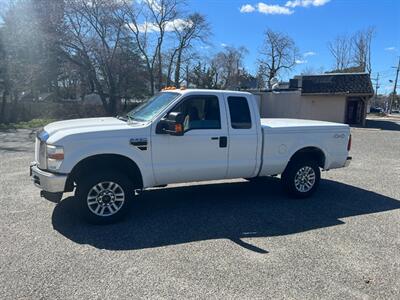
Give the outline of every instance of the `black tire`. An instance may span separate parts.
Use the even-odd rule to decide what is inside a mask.
[[[282,184],[285,190],[291,197],[296,198],[306,198],[310,196],[315,192],[318,187],[320,180],[321,173],[317,162],[309,158],[305,157],[299,157],[289,162],[289,163],[281,177]],[[305,180],[302,174],[308,174]],[[310,180],[313,174],[314,174],[314,180]],[[311,181],[314,184],[310,184]]]
[[[97,224],[110,224],[121,220],[127,213],[135,195],[134,187],[134,183],[129,180],[124,174],[114,171],[100,171],[93,174],[87,174],[78,179],[75,195],[80,216],[90,223]],[[121,200],[123,196],[123,201]]]

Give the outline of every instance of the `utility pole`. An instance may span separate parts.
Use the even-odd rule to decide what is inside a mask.
[[[378,99],[378,90],[380,86],[379,83],[379,73],[377,73],[377,77],[372,79],[373,80],[375,81],[375,101],[374,105],[375,107]]]
[[[391,115],[392,111],[392,107],[395,100],[396,94],[397,85],[398,79],[400,68],[400,58],[399,56],[399,60],[397,68],[395,81],[394,83],[394,87],[392,95],[392,98],[390,104],[389,112]]]

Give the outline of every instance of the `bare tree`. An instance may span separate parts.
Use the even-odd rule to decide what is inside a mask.
[[[353,62],[355,66],[359,67],[361,72],[368,72],[370,75],[372,71],[371,58],[371,48],[372,40],[375,34],[375,30],[372,26],[368,28],[357,32],[353,35],[352,39],[353,49]]]
[[[5,117],[5,110],[6,106],[7,98],[9,94],[9,88],[7,67],[6,58],[7,58],[5,48],[4,42],[4,38],[3,36],[4,34],[2,29],[0,29],[0,87],[1,95],[0,116],[0,123],[4,123],[6,122]]]
[[[289,71],[293,69],[299,56],[299,52],[297,48],[293,39],[287,35],[283,33],[279,32],[275,32],[269,29],[265,33],[264,44],[260,52],[261,56],[260,61],[259,59],[260,64],[264,65],[265,75],[267,79],[267,83],[269,88],[271,87],[271,82],[272,78],[277,77],[282,70]]]
[[[193,44],[198,41],[206,44],[207,38],[210,34],[209,26],[204,16],[196,13],[190,15],[180,24],[175,25],[174,31],[176,35],[177,45],[172,51],[170,57],[170,61],[168,66],[167,79],[168,80],[167,85],[169,85],[170,77],[172,71],[172,67],[174,63],[175,69],[175,73],[174,80],[175,86],[179,87],[181,80],[181,72],[183,57],[185,53],[193,49]]]
[[[352,45],[351,40],[348,36],[344,35],[341,35],[336,37],[333,41],[328,43],[328,47],[330,52],[334,59],[335,69],[336,70],[343,70],[350,67],[351,62],[352,58]]]
[[[218,77],[217,83],[219,84],[222,89],[235,89],[239,87],[240,72],[244,69],[243,66],[243,60],[248,51],[245,47],[241,47],[237,48],[228,46],[229,47],[225,47],[224,51],[217,53],[212,62],[216,69],[216,77]]]
[[[318,68],[309,66],[307,67],[306,67],[301,71],[301,75],[312,75],[323,74],[324,72],[324,68],[322,66]]]
[[[18,117],[18,112],[17,108],[18,102],[23,96],[30,97],[30,99],[37,99],[41,88],[47,84],[43,80],[44,67],[42,63],[44,58],[43,53],[43,35],[40,34],[38,18],[34,5],[30,2],[10,2],[6,11],[1,11],[1,18],[3,23],[0,28],[1,48],[2,55],[1,60],[1,80],[3,85],[2,110],[1,108],[2,119],[0,122],[14,122]],[[7,117],[5,113],[7,102],[11,102],[11,112]]]
[[[350,36],[342,35],[337,36],[333,41],[328,43],[328,47],[334,60],[334,70],[331,72],[368,72],[370,75],[372,70],[371,59],[371,46],[373,38],[375,34],[375,28],[370,27],[359,31]]]
[[[61,42],[61,48],[62,52],[67,59],[82,68],[88,75],[89,79],[93,84],[96,91],[99,95],[106,111],[110,115],[115,114],[120,98],[118,87],[119,81],[122,77],[119,71],[119,66],[117,62],[117,58],[121,50],[120,45],[124,34],[125,24],[115,16],[121,8],[119,0],[98,0],[94,1],[78,0],[67,0],[65,10],[65,28],[66,36],[65,40]]]
[[[163,54],[162,49],[167,31],[171,31],[178,16],[178,6],[184,0],[146,0],[138,2],[125,0],[125,12],[124,21],[131,32],[139,50],[145,61],[150,83],[150,88],[151,94],[154,94],[156,88],[161,88],[163,84],[163,77],[162,73],[163,67]],[[157,76],[157,86],[155,86],[156,78]]]

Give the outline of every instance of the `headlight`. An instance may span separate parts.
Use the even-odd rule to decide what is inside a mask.
[[[47,148],[47,168],[50,170],[58,170],[61,165],[64,158],[64,150],[62,146],[47,145],[46,150]]]

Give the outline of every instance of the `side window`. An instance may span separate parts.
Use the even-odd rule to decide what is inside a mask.
[[[184,130],[186,131],[194,129],[221,129],[221,122],[219,104],[217,96],[212,96],[206,95],[202,96],[198,96],[191,96],[186,99],[175,107],[172,111],[176,112],[180,112],[185,115]]]
[[[237,97],[229,96],[228,99],[229,112],[230,112],[231,125],[233,129],[250,129],[252,126],[251,117],[249,108],[247,100],[245,97]]]

